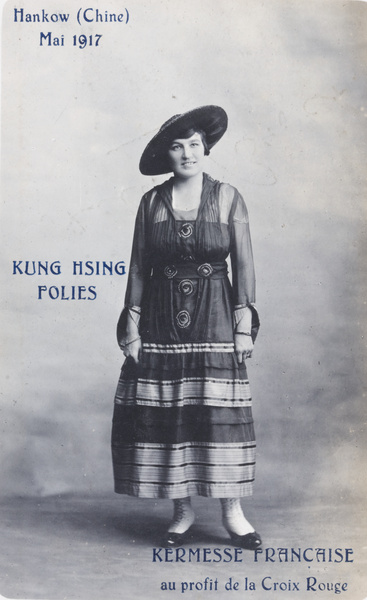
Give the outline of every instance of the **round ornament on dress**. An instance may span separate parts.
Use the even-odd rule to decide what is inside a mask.
[[[213,272],[213,267],[208,263],[204,263],[197,268],[197,273],[202,277],[209,277]]]
[[[183,279],[185,280],[181,280],[178,286],[178,291],[183,294],[187,296],[191,294],[194,290],[194,286],[192,281],[189,279]]]
[[[191,318],[189,313],[185,310],[181,310],[176,316],[177,325],[181,328],[185,328],[189,326],[191,322]]]
[[[179,232],[178,233],[181,238],[186,238],[190,237],[193,233],[194,229],[193,225],[190,223],[185,223],[181,228]]]
[[[164,268],[164,273],[168,279],[172,279],[177,273],[177,270],[175,266],[173,265],[169,265]]]

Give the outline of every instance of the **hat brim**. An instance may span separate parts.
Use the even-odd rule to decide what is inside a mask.
[[[182,114],[176,115],[163,124],[159,131],[147,145],[140,159],[139,168],[142,174],[147,175],[158,175],[168,173],[172,171],[171,167],[168,160],[168,146],[175,137],[185,129],[194,128],[205,131],[207,145],[209,150],[216,144],[226,131],[228,123],[227,113],[220,107],[212,105],[206,105],[195,109]]]

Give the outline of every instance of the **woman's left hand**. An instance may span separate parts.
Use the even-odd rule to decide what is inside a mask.
[[[235,346],[235,352],[237,356],[238,363],[241,364],[246,358],[251,358],[254,345],[251,336],[246,335],[242,334],[235,334],[234,338]]]

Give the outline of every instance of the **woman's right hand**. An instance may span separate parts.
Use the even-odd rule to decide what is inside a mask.
[[[139,338],[125,346],[123,351],[125,356],[126,357],[127,357],[131,356],[135,362],[136,363],[138,363],[140,358],[142,345],[141,343],[141,339]]]

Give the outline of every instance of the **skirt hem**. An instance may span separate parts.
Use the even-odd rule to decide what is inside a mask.
[[[179,486],[177,490],[168,489],[164,486],[149,486],[135,485],[130,485],[126,484],[122,485],[115,484],[114,493],[143,498],[150,498],[173,499],[182,498],[190,496],[199,496],[217,498],[236,498],[253,496],[253,483],[249,482],[241,485],[216,484],[192,485]]]

